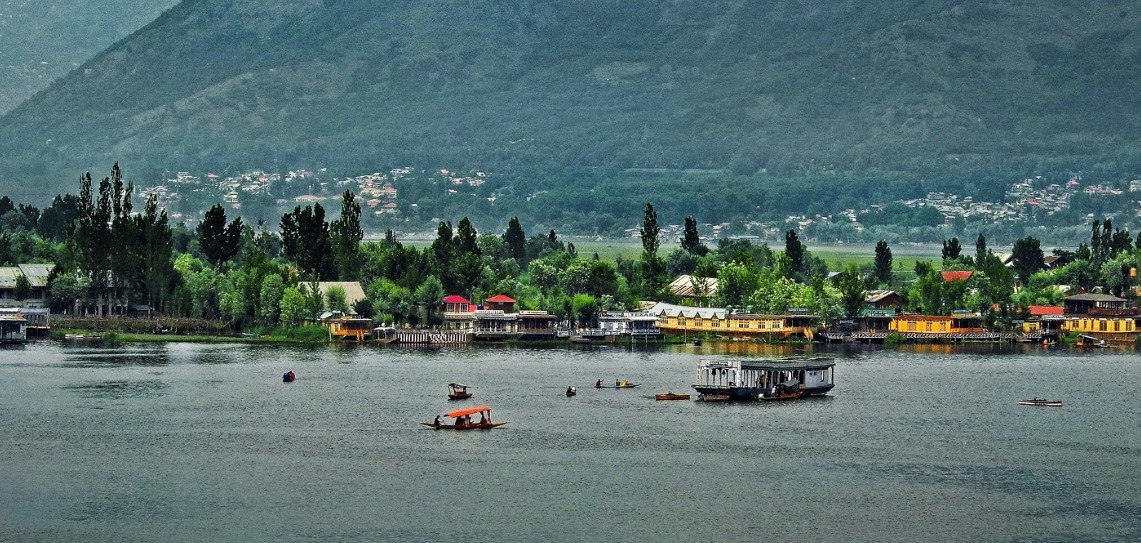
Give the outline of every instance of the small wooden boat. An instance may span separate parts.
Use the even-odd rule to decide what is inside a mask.
[[[803,395],[803,390],[792,390],[790,391],[783,391],[767,396],[763,394],[758,395],[758,401],[776,401],[800,399]]]
[[[670,393],[658,394],[655,395],[655,400],[663,401],[670,400],[690,400],[690,394],[686,394],[676,393],[668,392]]]
[[[732,396],[728,394],[700,394],[699,397],[700,401],[707,402],[728,402],[732,400]]]
[[[627,380],[616,381],[614,386],[608,385],[604,385],[600,379],[594,383],[594,388],[612,388],[616,389],[627,388],[634,388],[640,385],[640,383],[633,383]]]
[[[283,382],[288,383],[295,381],[296,376],[294,372],[291,370],[283,374]]]
[[[420,424],[433,429],[440,430],[455,430],[459,431],[474,430],[488,430],[500,427],[508,423],[510,421],[496,422],[492,422],[490,413],[491,409],[488,405],[469,408],[452,411],[443,416],[454,419],[451,424],[442,423],[438,415],[433,422],[421,422]],[[471,421],[471,416],[477,413],[481,415],[480,421],[476,422]]]
[[[1025,399],[1018,401],[1018,405],[1046,407],[1062,407],[1062,400],[1053,400],[1033,398],[1034,399]]]
[[[470,398],[472,395],[468,386],[458,383],[448,383],[449,391],[448,396],[449,400],[457,400]]]
[[[576,387],[570,386],[566,389],[565,395],[568,397],[572,397],[576,395],[577,391]]]

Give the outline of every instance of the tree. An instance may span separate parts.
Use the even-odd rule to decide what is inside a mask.
[[[846,267],[842,273],[840,278],[839,287],[841,299],[840,300],[845,316],[852,318],[857,318],[865,303],[865,292],[860,276],[858,267],[854,264]]]
[[[875,259],[874,263],[875,269],[875,275],[878,281],[882,284],[890,284],[892,277],[892,253],[885,240],[880,240],[875,247]]]
[[[943,241],[942,257],[944,260],[952,258],[958,258],[962,248],[960,242],[957,237],[953,237],[948,240]]]
[[[980,265],[984,258],[988,252],[986,239],[984,235],[980,233],[976,240],[976,248],[975,261],[976,265]]]
[[[348,304],[346,300],[346,293],[343,287],[337,286],[331,286],[326,289],[325,294],[325,306],[328,311],[338,311],[343,313],[348,311]]]
[[[258,318],[262,325],[267,326],[272,326],[277,323],[282,311],[281,307],[285,290],[284,282],[281,276],[277,274],[270,274],[263,279],[259,293],[259,311]]]
[[[704,256],[710,251],[705,245],[701,243],[697,228],[696,218],[690,216],[686,216],[684,224],[684,233],[681,242],[681,248],[685,251],[693,255],[700,256]]]
[[[429,325],[434,322],[438,308],[437,308],[444,295],[444,287],[441,281],[435,276],[430,276],[413,292],[413,298],[418,307],[422,317],[421,321],[423,325]]]
[[[718,303],[724,307],[743,307],[746,298],[757,289],[757,279],[751,269],[744,265],[736,262],[730,262],[723,265],[718,272],[718,288],[717,295]]]
[[[456,234],[454,240],[458,254],[462,255],[466,254],[481,255],[478,243],[478,234],[468,218],[465,215],[458,224]]]
[[[306,296],[296,287],[291,286],[283,289],[280,302],[280,320],[283,326],[298,326],[305,317],[306,307]]]
[[[351,280],[358,279],[360,275],[361,257],[360,244],[363,239],[363,230],[361,224],[361,209],[354,194],[347,189],[342,195],[341,212],[340,217],[332,222],[330,226],[330,235],[333,251],[333,259],[337,272],[338,278],[342,280]]]
[[[805,252],[803,244],[800,241],[797,233],[793,230],[789,230],[786,234],[785,241],[785,254],[789,257],[793,272],[798,275],[803,268]]]
[[[656,258],[658,249],[660,244],[659,235],[659,229],[656,212],[652,204],[647,203],[645,207],[643,225],[640,231],[640,236],[644,251],[643,258],[648,260]]]
[[[15,282],[14,297],[16,301],[21,303],[31,295],[31,284],[27,277],[22,272],[16,276]]]
[[[1012,249],[1013,267],[1021,284],[1025,285],[1033,273],[1044,267],[1044,255],[1041,249],[1039,240],[1031,236],[1027,236],[1016,241]]]
[[[227,225],[225,209],[221,206],[216,204],[207,211],[202,222],[198,226],[196,230],[200,250],[203,256],[215,269],[219,269],[236,255],[240,247],[240,240],[242,229],[241,217],[237,217]]]
[[[526,238],[523,230],[517,217],[512,217],[509,222],[507,229],[503,236],[503,239],[507,247],[510,257],[515,259],[523,267],[526,255],[525,246]]]
[[[294,262],[306,278],[320,280],[333,278],[334,274],[334,265],[332,245],[329,223],[325,221],[325,210],[318,202],[304,208],[298,206],[290,213],[283,215],[280,224],[283,252],[286,258]]]

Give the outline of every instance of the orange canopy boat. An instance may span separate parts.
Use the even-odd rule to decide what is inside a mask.
[[[492,407],[488,406],[477,406],[448,412],[443,416],[454,419],[453,424],[447,424],[441,423],[439,416],[432,422],[421,424],[434,429],[465,430],[489,430],[507,424],[507,421],[501,422],[492,422],[490,412]],[[471,421],[471,416],[477,414],[481,415],[480,421],[476,422]]]

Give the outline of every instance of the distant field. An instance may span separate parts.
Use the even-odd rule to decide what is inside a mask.
[[[602,260],[613,262],[620,257],[624,259],[636,259],[640,257],[643,248],[639,239],[597,239],[573,237],[562,238],[574,244],[579,256],[588,257],[597,253]],[[874,262],[874,245],[811,245],[807,248],[812,254],[823,259],[831,271],[839,271],[849,264],[855,264],[859,266],[870,265]],[[938,267],[941,260],[941,247],[934,245],[907,245],[891,246],[894,267],[897,272],[911,274],[917,261],[925,260]],[[419,247],[430,246],[431,240],[408,240],[404,242]],[[667,254],[679,245],[662,243],[659,254]],[[783,251],[783,243],[769,246],[775,251]]]

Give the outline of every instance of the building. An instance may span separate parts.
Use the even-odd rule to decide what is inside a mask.
[[[1085,293],[1064,297],[1064,313],[1068,315],[1109,314],[1125,310],[1126,300],[1112,295],[1095,293]]]
[[[977,313],[964,311],[946,315],[900,314],[892,318],[889,324],[889,331],[899,333],[909,337],[921,338],[925,337],[954,339],[963,338],[974,339],[978,336],[988,334],[982,325],[981,318]]]
[[[661,331],[657,325],[659,318],[650,312],[604,312],[599,317],[599,328],[608,339],[615,339],[627,337],[631,339],[657,339],[661,337]]]
[[[358,302],[367,298],[362,286],[359,282],[338,282],[328,281],[316,283],[317,289],[323,297],[327,297],[329,290],[335,287],[339,287],[345,292],[345,301],[351,313],[356,313],[352,310]],[[314,284],[310,282],[301,282],[297,284],[299,289],[308,289]]]
[[[801,337],[812,340],[816,331],[817,316],[806,313],[793,312],[783,315],[765,315],[738,313],[732,313],[720,308],[700,308],[658,303],[648,311],[658,318],[658,327],[663,333],[679,335],[705,333],[745,339],[752,338],[785,339],[792,337]]]
[[[359,342],[363,341],[372,335],[372,319],[347,315],[339,312],[326,312],[319,317],[319,322],[328,328],[330,339],[353,340]]]
[[[6,307],[47,308],[47,290],[49,278],[56,264],[35,264],[27,263],[9,267],[0,267],[0,306]],[[21,278],[26,279],[28,291],[26,295],[17,299],[17,291]]]
[[[552,339],[556,337],[558,317],[545,311],[538,311],[524,310],[518,312],[518,330],[521,334],[521,339]]]
[[[18,308],[0,308],[0,343],[24,343],[26,340],[26,320]]]
[[[479,340],[496,340],[519,339],[523,334],[519,327],[519,316],[515,311],[516,300],[508,296],[502,294],[486,299],[484,305],[473,312],[473,321],[474,339]]]
[[[888,290],[872,290],[865,293],[865,302],[867,306],[873,309],[895,309],[901,307],[903,303],[902,297],[894,291]]]
[[[1118,343],[1133,343],[1138,336],[1138,319],[1141,315],[1136,307],[1126,307],[1127,300],[1106,294],[1086,293],[1064,297],[1064,311],[1066,319],[1062,330]]]
[[[715,296],[718,290],[718,279],[714,277],[699,277],[691,275],[680,275],[670,283],[668,287],[671,293],[687,303],[702,305]]]
[[[441,304],[444,323],[444,329],[449,330],[472,331],[474,327],[474,312],[476,308],[469,300],[462,296],[458,295],[449,295],[444,297]]]

